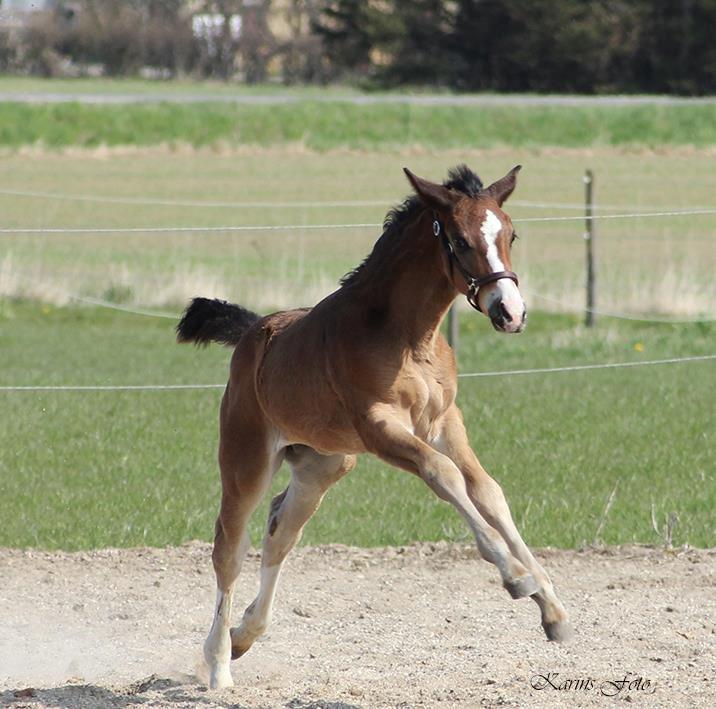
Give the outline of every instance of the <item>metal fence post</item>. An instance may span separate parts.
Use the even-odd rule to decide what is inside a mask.
[[[586,169],[583,179],[585,186],[585,227],[584,238],[586,246],[586,298],[585,325],[592,328],[596,321],[595,306],[596,294],[595,290],[596,286],[594,254],[594,222],[592,218],[593,214],[593,196],[594,176],[592,170]]]

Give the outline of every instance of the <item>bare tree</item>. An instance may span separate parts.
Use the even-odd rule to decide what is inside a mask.
[[[290,84],[297,82],[309,83],[324,82],[327,77],[325,50],[321,37],[314,31],[319,19],[325,3],[321,0],[290,0],[285,4],[284,17],[290,33],[289,37],[279,49],[282,59],[282,76],[284,83]]]

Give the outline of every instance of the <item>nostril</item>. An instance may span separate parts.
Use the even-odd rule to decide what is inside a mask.
[[[512,317],[506,308],[502,300],[499,304],[499,311],[502,316],[506,322],[512,322]]]

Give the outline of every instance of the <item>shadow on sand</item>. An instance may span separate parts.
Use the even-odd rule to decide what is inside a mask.
[[[188,676],[184,681],[153,676],[124,687],[108,688],[90,684],[67,684],[53,688],[27,688],[10,690],[0,693],[0,706],[18,709],[34,709],[38,707],[56,707],[60,709],[101,709],[105,708],[120,709],[145,705],[154,707],[181,706],[215,707],[230,709],[252,709],[249,705],[242,704],[227,693],[209,692],[204,685],[196,684],[194,678]],[[315,701],[295,698],[284,705],[285,709],[361,709],[358,705],[344,703],[340,701],[320,700]]]

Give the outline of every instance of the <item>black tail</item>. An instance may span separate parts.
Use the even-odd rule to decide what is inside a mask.
[[[212,342],[233,346],[237,345],[243,334],[260,316],[240,306],[216,299],[195,298],[186,309],[176,329],[178,343],[193,342],[198,345],[207,345]]]

